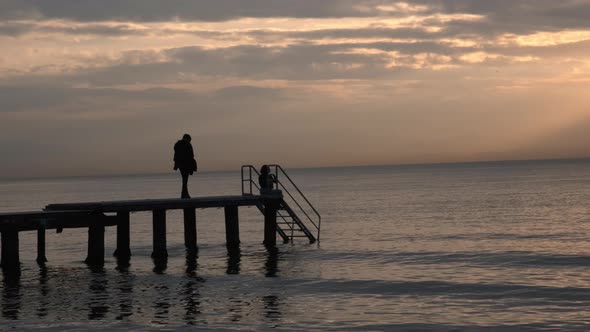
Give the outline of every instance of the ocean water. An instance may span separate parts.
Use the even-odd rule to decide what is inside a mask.
[[[102,270],[85,266],[87,232],[83,229],[47,234],[47,266],[36,265],[36,233],[20,233],[22,270],[19,278],[0,276],[0,329],[11,331],[43,330],[68,331],[110,330],[276,330],[301,331],[586,331],[590,328],[590,164],[589,160],[506,162],[435,165],[289,170],[290,174],[323,215],[321,244],[310,244],[302,240],[292,244],[278,244],[276,250],[267,250],[262,244],[263,218],[255,208],[240,208],[241,254],[228,256],[225,244],[223,209],[197,210],[199,256],[187,257],[183,248],[182,217],[178,211],[168,213],[168,263],[156,269],[151,259],[151,214],[137,213],[131,216],[131,248],[133,255],[129,267],[120,267],[110,255],[115,247],[115,229],[106,229],[106,263]],[[0,181],[0,212],[40,209],[48,203],[174,197],[180,193],[178,175]],[[230,195],[241,193],[239,172],[203,173],[191,178],[190,188],[193,196]]]

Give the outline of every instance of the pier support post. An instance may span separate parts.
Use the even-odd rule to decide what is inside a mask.
[[[95,220],[88,228],[88,256],[84,262],[90,265],[100,265],[104,264],[104,225],[99,224]]]
[[[38,264],[43,264],[47,262],[46,253],[46,231],[45,227],[42,225],[38,227],[37,234],[37,256],[36,260]]]
[[[184,209],[184,233],[185,247],[190,251],[197,251],[197,239],[196,216],[196,212],[194,208]]]
[[[130,246],[130,212],[128,211],[117,212],[117,247],[113,255],[114,256],[121,260],[129,259],[131,255]]]
[[[277,218],[277,211],[279,207],[280,203],[280,198],[270,198],[265,200],[264,217],[265,222],[264,233],[264,244],[267,246],[276,246],[276,240],[277,226],[276,222]]]
[[[0,265],[1,265],[3,269],[17,269],[20,267],[19,248],[19,240],[18,231],[14,230],[9,231],[2,231],[1,234],[1,250],[2,248]]]
[[[238,206],[224,206],[225,214],[226,238],[226,246],[235,246],[239,245],[240,241],[239,232],[239,223]]]
[[[104,240],[105,226],[99,221],[94,220],[92,224],[89,226],[88,233],[89,234],[88,241],[88,255],[84,263],[91,265],[100,265],[104,264]]]
[[[158,259],[168,257],[166,245],[166,210],[153,210],[153,252],[151,256]]]

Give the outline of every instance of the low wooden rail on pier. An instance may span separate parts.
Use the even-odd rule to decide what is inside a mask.
[[[19,268],[19,242],[18,233],[22,231],[38,231],[38,263],[45,262],[45,229],[88,228],[88,255],[85,261],[90,264],[104,264],[104,237],[105,227],[117,225],[117,247],[114,255],[119,259],[126,260],[131,256],[130,243],[130,212],[152,211],[153,241],[153,258],[167,258],[166,237],[166,210],[184,210],[184,238],[186,249],[197,250],[197,220],[196,209],[215,208],[224,208],[227,246],[234,246],[240,243],[238,208],[245,206],[263,207],[265,228],[264,237],[264,244],[275,246],[277,229],[276,223],[277,211],[283,196],[278,192],[277,194],[204,197],[188,199],[155,199],[59,204],[50,204],[42,211],[0,214],[0,230],[2,243],[1,264],[4,269]]]

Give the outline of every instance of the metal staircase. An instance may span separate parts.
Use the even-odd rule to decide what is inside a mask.
[[[282,195],[281,203],[277,212],[277,232],[281,237],[285,243],[292,242],[296,238],[307,238],[310,243],[319,242],[320,237],[321,217],[319,213],[280,165],[268,165],[271,169],[271,173],[275,176],[277,181],[273,185],[273,190],[281,191]],[[254,166],[250,165],[244,165],[241,170],[242,186],[242,195],[253,195],[260,193],[260,187],[258,184],[258,177],[260,174]],[[258,205],[259,210],[264,214],[264,206]]]

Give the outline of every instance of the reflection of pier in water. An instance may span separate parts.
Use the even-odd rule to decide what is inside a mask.
[[[2,290],[2,316],[6,319],[15,320],[19,320],[19,313],[21,305],[21,290],[20,271],[14,272],[5,272],[3,281]]]
[[[90,297],[88,301],[89,312],[88,313],[88,319],[92,320],[105,318],[109,311],[108,300],[109,298],[108,281],[105,270],[102,268],[91,268],[91,273],[88,293]]]
[[[187,279],[184,283],[181,296],[185,310],[185,313],[183,317],[184,322],[188,325],[196,325],[205,323],[205,320],[198,320],[199,316],[201,313],[201,299],[200,286],[206,281],[197,275],[198,261],[198,254],[195,252],[188,252],[186,259],[186,270],[185,274]]]
[[[33,274],[34,278],[27,276],[27,289],[23,288],[23,281],[20,274],[11,274],[4,270],[1,303],[2,319],[15,321],[29,319],[33,317],[52,320],[57,317],[82,320],[135,320],[148,321],[152,324],[163,325],[175,322],[196,326],[208,324],[212,318],[209,313],[213,310],[229,321],[239,322],[256,318],[269,323],[274,327],[279,326],[284,303],[281,299],[281,294],[274,291],[260,294],[260,289],[242,292],[223,290],[212,298],[209,288],[204,303],[203,290],[208,281],[199,275],[198,252],[187,251],[184,272],[179,283],[170,282],[168,278],[158,278],[167,270],[153,271],[152,275],[135,275],[129,271],[129,265],[119,264],[114,270],[110,271],[102,267],[69,270],[60,268],[53,269],[43,265]],[[278,277],[281,253],[277,247],[267,247],[265,251],[259,253],[264,256],[259,268],[253,270],[262,272],[259,276],[265,278],[273,278]],[[235,275],[241,272],[239,267],[242,262],[242,250],[239,245],[228,250],[227,266],[225,268],[226,275]],[[24,298],[28,299],[37,298],[31,308],[24,307]],[[222,302],[225,308],[218,308]],[[26,273],[34,272],[27,269]]]

